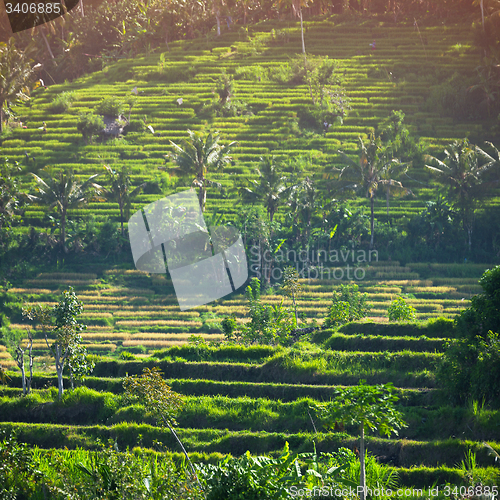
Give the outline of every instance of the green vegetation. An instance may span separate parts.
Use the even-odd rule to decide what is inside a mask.
[[[4,95],[0,161],[0,429],[0,498],[281,498],[295,491],[365,485],[369,488],[440,488],[438,498],[494,496],[492,486],[499,484],[498,383],[499,144],[498,37],[495,2],[449,1],[251,2],[108,2],[89,2],[48,26],[14,35],[2,51],[0,98]],[[242,235],[250,278],[240,290],[206,305],[181,312],[169,274],[146,274],[133,267],[126,223],[130,214],[191,186],[196,190],[208,226],[230,225]],[[387,433],[382,437],[368,436],[364,423]],[[4,36],[5,9],[0,1],[0,38]],[[311,408],[324,408],[328,430]],[[63,372],[57,346],[67,345]],[[29,328],[23,310],[40,321]],[[353,500],[360,495],[339,493],[334,497]],[[360,437],[370,453],[358,452]],[[406,493],[399,498],[421,498],[417,493]],[[4,93],[5,81],[16,83]]]
[[[388,313],[389,321],[415,321],[416,317],[416,309],[410,305],[405,301],[404,297],[398,297],[392,301],[388,309]]]
[[[399,429],[406,426],[400,412],[396,410],[394,405],[398,398],[392,394],[393,390],[392,383],[381,386],[367,386],[366,381],[361,380],[358,386],[351,387],[340,391],[335,400],[328,404],[316,408],[325,426],[333,428],[344,423],[358,425],[360,430],[360,447],[359,451],[360,465],[360,499],[365,500],[367,493],[365,457],[365,432],[377,430],[383,435],[397,434]]]

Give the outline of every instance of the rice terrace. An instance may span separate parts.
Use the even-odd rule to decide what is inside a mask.
[[[339,500],[440,499],[499,499],[500,477],[500,6],[499,0],[86,0],[59,2],[0,2],[0,499],[241,499],[335,498]]]

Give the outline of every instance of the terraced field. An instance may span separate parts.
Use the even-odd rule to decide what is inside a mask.
[[[293,127],[298,115],[310,107],[309,89],[305,85],[291,86],[270,81],[266,75],[278,72],[281,66],[300,50],[300,35],[298,27],[267,22],[249,29],[249,36],[239,32],[225,34],[215,41],[174,42],[161,63],[158,54],[118,62],[75,82],[37,90],[27,109],[17,109],[26,128],[15,129],[13,136],[2,143],[2,154],[13,160],[24,162],[26,152],[30,157],[28,167],[35,170],[47,165],[74,170],[81,177],[103,172],[103,165],[129,166],[136,184],[161,176],[157,168],[165,165],[164,157],[171,149],[170,141],[178,142],[187,136],[186,129],[200,130],[208,127],[220,131],[223,141],[238,141],[232,167],[212,177],[229,190],[229,197],[222,198],[216,190],[209,192],[208,210],[218,209],[231,218],[236,212],[232,190],[234,177],[244,178],[253,174],[253,169],[260,156],[272,152],[275,156],[293,157],[306,154],[312,158],[312,175],[319,181],[338,159],[338,148],[350,154],[356,151],[358,137],[366,138],[392,110],[402,109],[410,129],[427,143],[429,153],[436,154],[453,140],[469,136],[473,139],[486,136],[482,123],[458,123],[440,116],[425,104],[437,75],[449,74],[462,68],[473,69],[477,64],[477,55],[462,26],[439,26],[422,28],[420,35],[413,26],[397,26],[370,21],[358,25],[320,20],[306,22],[306,48],[312,55],[326,55],[338,61],[338,71],[352,108],[342,125],[330,127],[324,134],[308,135]],[[109,141],[105,144],[85,145],[76,127],[79,112],[91,109],[104,97],[114,96],[129,98],[136,86],[139,92],[131,115],[132,119],[145,119],[155,133],[129,132],[124,140]],[[400,219],[423,209],[425,201],[435,197],[428,184],[429,174],[421,169],[413,169],[404,183],[416,193],[414,198],[394,200],[388,218],[384,199],[376,200],[376,220],[391,220],[397,224]],[[234,76],[236,98],[245,101],[254,113],[250,116],[200,118],[200,107],[213,97],[215,82],[223,71]],[[91,212],[101,221],[119,218],[117,205],[100,202],[70,211],[71,216],[86,216]],[[66,114],[50,111],[50,103],[62,90],[75,92],[77,100]],[[24,223],[42,227],[43,210],[33,207],[24,214]],[[138,196],[133,207],[137,209],[156,199],[157,195]],[[169,181],[171,190],[180,189],[182,185],[174,178]],[[24,179],[26,187],[34,181],[27,174]],[[376,39],[376,50],[371,50],[369,44]],[[46,131],[40,130],[45,121]]]
[[[4,301],[13,301],[22,296],[26,302],[36,302],[54,305],[65,288],[72,286],[84,305],[82,320],[88,327],[83,334],[84,343],[89,351],[104,355],[127,351],[146,354],[160,348],[186,343],[191,335],[199,335],[207,340],[219,340],[223,338],[220,322],[223,317],[234,314],[239,322],[243,322],[248,312],[248,304],[242,293],[187,311],[180,311],[171,282],[160,275],[154,275],[131,269],[108,269],[93,273],[41,273],[34,279],[26,280],[24,286],[11,288]],[[467,307],[471,296],[481,291],[477,281],[488,265],[444,265],[412,264],[402,267],[396,262],[379,261],[366,268],[364,280],[355,281],[361,291],[366,293],[371,307],[369,318],[377,322],[387,322],[387,309],[394,298],[407,293],[407,302],[417,309],[417,318],[421,320],[440,317],[451,318]],[[302,292],[298,301],[298,311],[308,325],[314,320],[321,326],[329,310],[333,291],[341,280],[311,279],[301,279]],[[264,303],[277,304],[283,299],[285,305],[291,306],[291,299],[284,297],[278,286],[262,298]],[[406,341],[401,339],[398,348],[395,340],[378,338],[372,340],[383,351],[400,350]],[[430,339],[419,343],[418,351],[442,351],[444,339],[438,342]],[[348,337],[336,348],[349,351],[357,341]],[[34,341],[34,347],[41,356],[47,351],[44,339]],[[10,327],[14,330],[25,330],[18,312]],[[367,337],[356,349],[371,350]],[[413,339],[407,339],[403,349],[412,349]],[[6,357],[4,364],[13,367],[14,361]]]
[[[233,313],[239,322],[246,321],[247,306],[242,291],[203,307],[181,312],[169,281],[163,275],[151,275],[134,269],[132,263],[83,265],[41,272],[3,293],[4,304],[25,302],[56,304],[62,291],[71,285],[84,304],[83,322],[89,326],[82,337],[88,350],[99,357],[92,377],[86,379],[87,390],[67,391],[64,403],[52,403],[56,395],[51,359],[42,340],[35,340],[36,366],[33,396],[19,399],[21,380],[5,347],[0,345],[0,364],[10,368],[7,385],[0,387],[0,429],[16,429],[20,440],[45,448],[95,448],[96,439],[116,439],[120,449],[137,446],[153,448],[157,439],[170,451],[178,450],[171,434],[155,425],[143,408],[127,406],[122,397],[122,376],[140,373],[144,366],[159,366],[172,388],[185,396],[186,405],[178,417],[180,436],[193,458],[214,462],[225,454],[278,453],[288,441],[293,451],[328,451],[344,446],[357,447],[357,430],[349,427],[340,432],[326,432],[308,411],[309,405],[332,398],[336,386],[356,385],[361,378],[371,384],[393,382],[401,399],[399,407],[409,425],[397,439],[368,438],[368,451],[397,469],[402,485],[422,487],[464,481],[466,473],[457,467],[469,450],[477,451],[478,475],[500,477],[481,440],[500,450],[499,411],[478,406],[452,407],[436,384],[436,368],[452,329],[447,321],[469,305],[470,298],[481,290],[477,281],[489,264],[443,264],[372,261],[364,269],[364,279],[355,281],[372,306],[367,323],[348,325],[337,331],[317,330],[310,343],[300,342],[290,348],[259,346],[236,348],[186,344],[192,334],[215,342],[224,338],[217,320]],[[454,139],[485,136],[482,124],[456,124],[423,107],[436,72],[476,67],[477,57],[462,26],[421,27],[385,25],[371,20],[360,26],[315,20],[305,23],[307,51],[337,59],[352,108],[343,125],[332,127],[323,134],[296,133],[297,114],[310,106],[307,87],[277,84],[265,78],[301,49],[299,27],[268,22],[251,28],[248,37],[240,31],[216,39],[172,43],[161,69],[159,54],[119,62],[73,83],[37,90],[30,106],[19,110],[27,129],[18,128],[2,145],[1,154],[25,166],[23,189],[33,186],[29,171],[49,166],[76,171],[81,178],[103,171],[103,165],[129,166],[135,185],[163,176],[168,186],[163,195],[186,188],[183,183],[161,172],[171,142],[186,138],[186,130],[219,129],[224,142],[238,140],[232,166],[213,177],[229,191],[228,197],[209,191],[207,211],[222,210],[230,220],[239,209],[231,190],[235,178],[248,178],[261,155],[270,153],[287,157],[311,155],[311,175],[319,181],[338,160],[338,149],[355,154],[358,136],[366,138],[393,109],[402,109],[413,132],[426,140],[433,155]],[[129,97],[134,86],[139,93],[131,116],[153,126],[154,133],[129,132],[125,138],[86,146],[75,128],[79,111],[90,109],[106,95]],[[254,115],[205,120],[198,116],[201,105],[212,96],[212,87],[223,70],[235,76],[237,97],[251,105]],[[376,219],[400,224],[409,214],[419,213],[436,194],[427,172],[415,169],[405,183],[417,196],[392,201],[388,217],[384,198],[376,201]],[[322,325],[339,279],[301,279],[303,291],[298,300],[298,311],[308,324]],[[387,324],[387,309],[392,299],[406,293],[422,324],[396,326]],[[117,204],[96,202],[70,212],[69,217],[95,216],[99,223],[120,218]],[[43,208],[29,208],[14,228],[15,233],[28,232],[28,225],[48,229]],[[75,90],[78,99],[67,114],[51,113],[50,101],[63,90]],[[159,198],[158,194],[138,195],[131,209],[136,210]],[[262,298],[264,303],[278,304],[283,298],[277,286]],[[10,329],[24,330],[19,309],[13,308]],[[497,211],[497,198],[491,197],[484,206]],[[119,359],[123,351],[137,355],[134,361]],[[352,205],[368,207],[366,200],[357,198]],[[376,51],[368,45],[376,39]],[[45,121],[47,131],[38,130]]]

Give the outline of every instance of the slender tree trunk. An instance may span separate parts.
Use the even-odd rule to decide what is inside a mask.
[[[312,87],[311,83],[308,78],[307,59],[305,47],[304,33],[303,26],[303,19],[301,7],[299,5],[299,11],[301,30],[302,54],[303,52],[304,58],[304,67],[306,80],[308,83],[311,99],[313,104],[315,104],[315,100],[312,91]]]
[[[26,396],[27,393],[26,384],[25,370],[24,363],[24,352],[19,349],[20,353],[18,364],[19,367],[21,372],[22,380],[23,396]]]
[[[79,5],[81,10],[81,14],[83,18],[84,16],[84,9],[83,0],[79,0]]]
[[[3,131],[3,117],[4,119],[3,106],[4,102],[0,102],[0,133],[4,132]]]
[[[199,480],[193,465],[189,458],[189,457],[181,441],[173,428],[169,423],[167,419],[162,415],[162,419],[169,429],[174,436],[181,448],[186,458],[186,459],[190,466],[191,470],[197,481],[199,486],[201,487],[201,484]]]
[[[299,12],[301,28],[301,36],[302,48],[302,52],[304,55],[304,57],[306,53],[305,46],[304,34],[303,25],[303,19],[301,7],[299,7]]]
[[[482,27],[483,31],[485,30],[484,19],[484,0],[480,0],[481,17],[482,19]]]
[[[389,198],[390,192],[389,187],[387,187],[386,192],[386,201],[387,215],[389,218]]]
[[[61,359],[61,346],[56,344],[55,349],[55,363],[58,381],[58,397],[61,401],[63,394],[63,375],[64,363]]]
[[[26,396],[27,394],[26,379],[25,375],[24,360],[23,361],[21,366],[22,384],[23,392],[23,396]]]
[[[216,17],[217,29],[217,36],[219,36],[221,35],[220,22],[220,12],[218,11],[215,12]]]
[[[121,230],[121,234],[123,238],[124,232],[124,225],[123,208],[123,203],[120,203],[120,214]]]
[[[360,500],[365,500],[366,496],[365,497],[366,489],[366,482],[365,459],[365,454],[364,431],[364,423],[362,423],[360,430],[360,486],[362,490],[360,496]]]
[[[33,376],[33,356],[32,352],[33,338],[31,332],[29,335],[29,348],[28,346],[29,352],[29,373],[30,373],[27,386],[27,394],[31,393],[32,382]]]
[[[51,58],[52,59],[54,60],[55,58],[49,44],[47,39],[45,35],[42,27],[40,27],[40,31],[43,39],[46,45],[48,51]]]
[[[66,211],[63,209],[61,213],[61,230],[60,241],[62,246],[63,252],[66,252],[66,248],[65,244],[66,234],[65,230],[66,220]]]
[[[295,314],[296,324],[295,326],[297,329],[298,325],[298,316],[296,303],[295,299],[295,295],[296,294],[292,293],[292,298]]]
[[[370,227],[371,231],[370,244],[370,250],[373,249],[374,241],[374,200],[373,195],[370,199],[371,211],[371,222]]]

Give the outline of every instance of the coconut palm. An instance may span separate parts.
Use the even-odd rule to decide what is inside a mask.
[[[239,191],[244,202],[254,203],[257,201],[261,201],[266,209],[268,214],[270,223],[273,222],[274,216],[280,205],[282,205],[286,200],[291,188],[286,185],[287,177],[283,175],[279,164],[277,164],[274,157],[261,158],[259,167],[255,169],[258,178],[250,181],[251,187],[244,187]]]
[[[493,183],[483,177],[487,172],[500,166],[500,155],[498,149],[490,142],[485,143],[493,148],[496,159],[478,146],[471,145],[467,138],[459,141],[455,141],[444,150],[444,157],[442,161],[430,155],[425,156],[426,162],[431,163],[424,165],[438,176],[438,181],[449,188],[448,196],[461,215],[463,227],[467,231],[469,251],[471,249],[473,226],[478,202],[485,194],[486,189]]]
[[[368,145],[364,144],[363,140],[359,138],[360,149],[359,160],[355,161],[343,152],[339,151],[346,166],[341,171],[339,178],[340,181],[345,180],[346,182],[342,188],[360,192],[370,200],[371,219],[370,220],[370,249],[373,249],[374,239],[374,202],[376,193],[379,187],[383,186],[390,189],[397,189],[409,194],[411,191],[403,186],[401,182],[391,178],[390,172],[401,166],[401,162],[387,154],[387,151],[383,150],[380,143],[380,139],[376,139],[372,136]]]
[[[29,58],[29,49],[22,51],[16,49],[12,38],[6,43],[0,43],[0,134],[3,130],[3,118],[4,106],[17,99],[26,99],[29,93],[28,84],[33,73],[34,67]]]
[[[298,16],[300,20],[301,30],[302,52],[305,58],[306,51],[305,47],[303,24],[302,7],[307,7],[310,2],[307,0],[277,0],[276,2],[279,7],[283,5],[287,6],[291,6],[292,10],[294,16]]]
[[[219,143],[220,139],[219,134],[210,132],[205,134],[188,130],[189,139],[183,141],[182,145],[177,145],[171,141],[174,151],[168,155],[176,164],[182,175],[190,175],[194,174],[193,186],[200,188],[199,195],[200,208],[204,211],[206,203],[206,191],[207,185],[220,185],[208,179],[207,176],[208,172],[221,169],[233,159],[229,155],[231,150],[236,144],[235,140],[229,144],[224,146]]]
[[[146,184],[147,183],[143,183],[133,189],[128,169],[124,167],[118,172],[105,165],[111,185],[109,188],[102,189],[103,196],[109,201],[118,203],[120,211],[121,234],[124,235],[124,221],[129,218],[132,198],[137,195]]]
[[[92,176],[84,182],[80,184],[72,171],[65,173],[60,170],[59,175],[54,176],[45,172],[44,179],[33,173],[31,173],[37,184],[37,195],[28,195],[28,198],[32,201],[46,205],[52,208],[56,208],[60,215],[60,245],[66,253],[66,233],[67,211],[87,202],[91,198],[90,189],[99,191],[101,186],[93,182],[100,174],[96,174]]]

